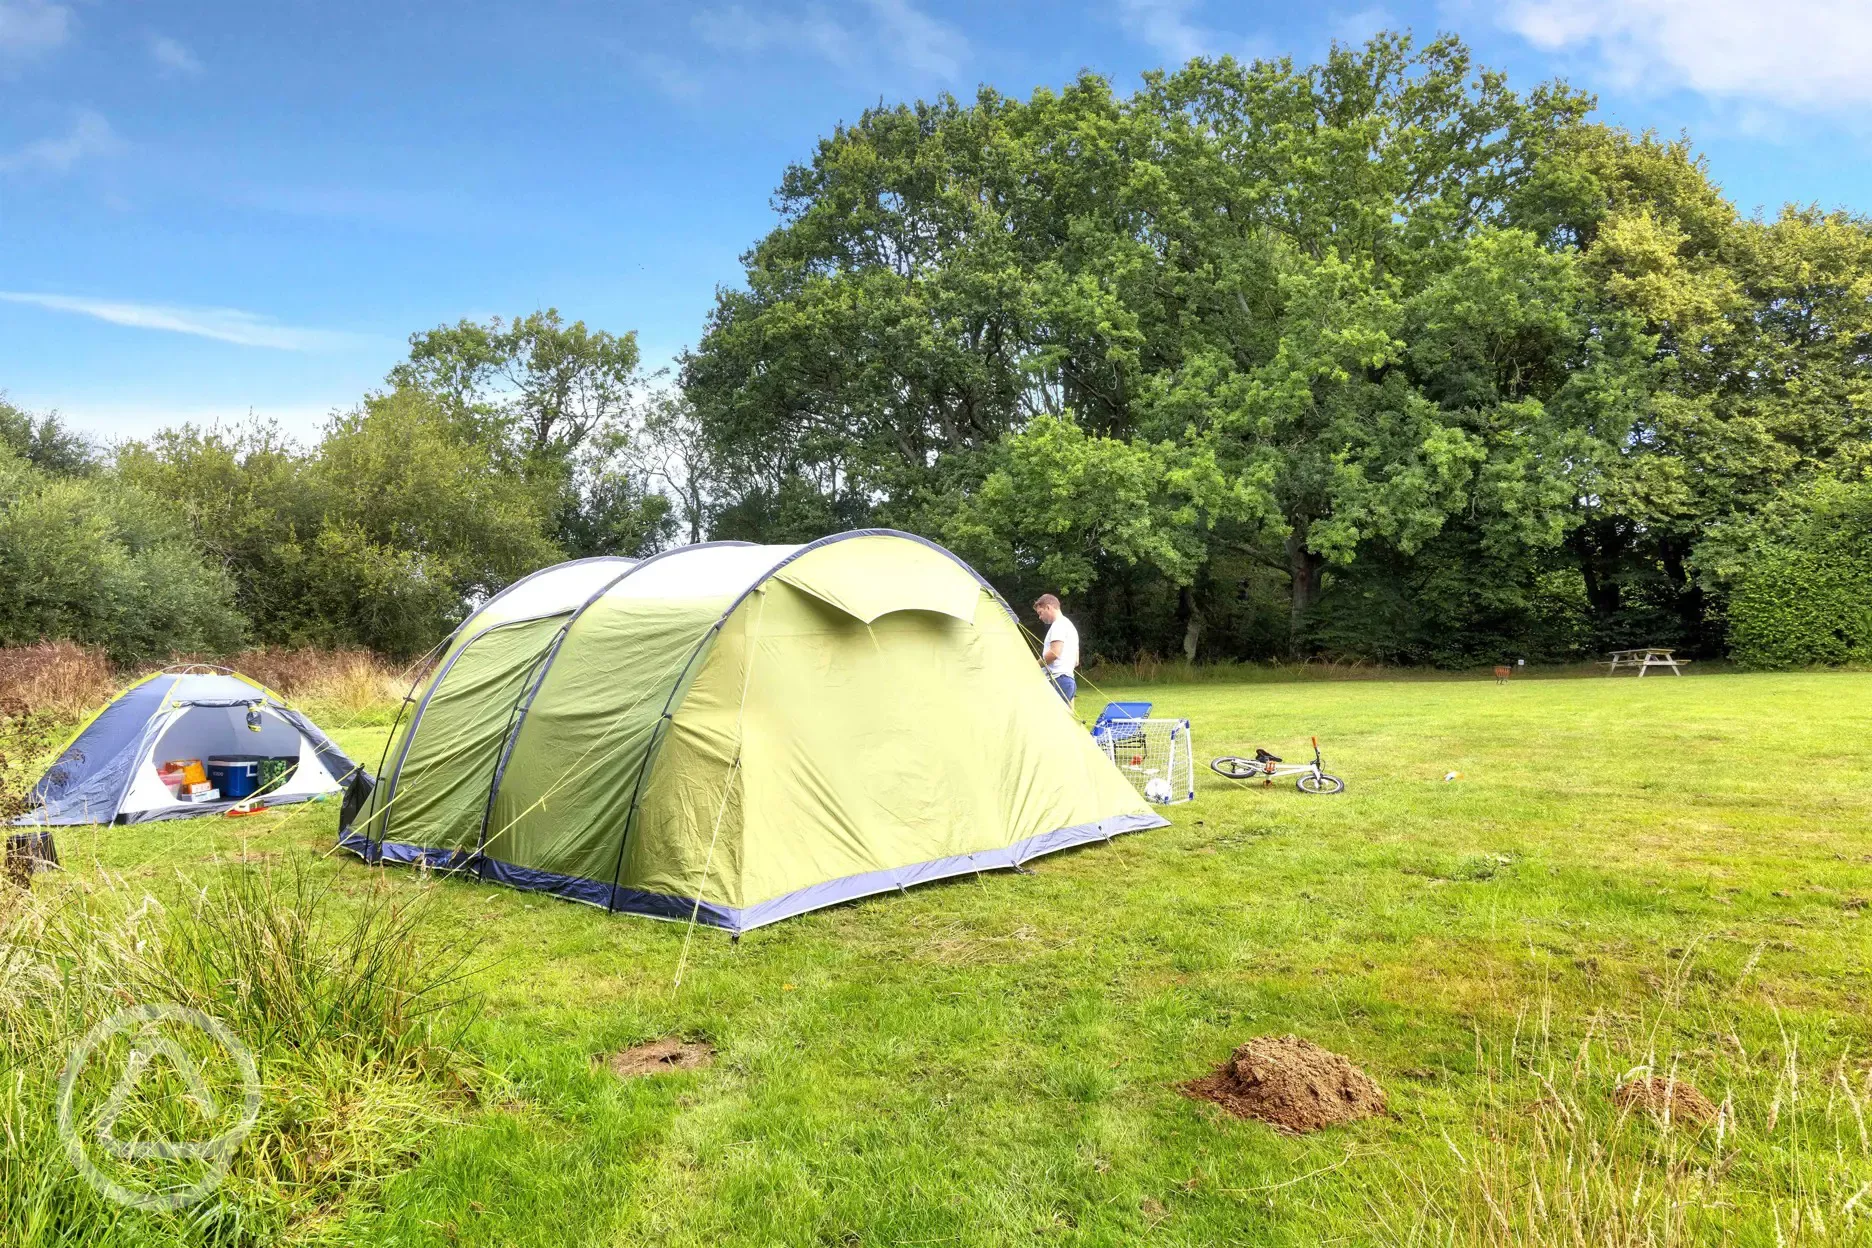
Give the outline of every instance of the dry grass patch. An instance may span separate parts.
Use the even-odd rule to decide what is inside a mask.
[[[33,713],[60,718],[75,718],[107,699],[115,689],[115,674],[102,651],[65,641],[18,647],[0,647],[0,706],[10,707],[15,714]]]

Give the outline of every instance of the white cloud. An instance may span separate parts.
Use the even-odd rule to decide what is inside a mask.
[[[1378,32],[1400,25],[1385,8],[1379,7],[1367,7],[1335,18],[1330,24],[1331,34],[1341,43],[1362,47]]]
[[[689,69],[677,60],[655,53],[639,53],[630,57],[631,63],[642,76],[663,94],[673,100],[686,101],[698,98],[702,89],[702,83]]]
[[[1275,56],[1281,51],[1264,38],[1222,30],[1203,24],[1193,16],[1201,0],[1116,0],[1116,19],[1125,33],[1162,56],[1164,68],[1175,71],[1196,57],[1218,58],[1227,54],[1243,61]]]
[[[42,0],[0,0],[0,64],[30,60],[54,50],[65,43],[70,36],[73,24],[71,7]]]
[[[151,35],[148,46],[150,55],[164,73],[176,75],[193,76],[202,72],[203,66],[193,51],[179,41],[167,36]]]
[[[1214,41],[1213,33],[1192,21],[1190,14],[1195,0],[1119,0],[1118,12],[1121,27],[1131,36],[1142,41],[1178,65],[1205,54]]]
[[[1621,88],[1685,89],[1710,97],[1818,112],[1858,110],[1872,103],[1872,7],[1863,0],[1805,0],[1776,4],[1755,0],[1518,0],[1503,11],[1502,23],[1546,51],[1585,50],[1597,55],[1600,71]]]
[[[906,0],[868,0],[881,32],[891,45],[898,59],[913,69],[945,78],[956,78],[969,51],[968,42],[960,31],[924,13]]]
[[[90,110],[79,110],[68,133],[60,136],[39,139],[9,153],[0,154],[0,175],[37,171],[59,174],[68,172],[86,157],[111,154],[121,148],[122,143],[106,119],[100,114]]]
[[[335,331],[281,325],[269,318],[237,309],[159,305],[61,295],[0,291],[0,301],[80,314],[117,325],[186,334],[239,345],[294,351],[334,350],[354,346],[363,341],[358,335]]]
[[[741,4],[698,12],[692,22],[701,40],[722,51],[749,56],[778,52],[804,53],[849,70],[875,59],[887,60],[940,78],[957,77],[970,46],[960,31],[918,8],[909,0],[865,0],[866,16],[842,21],[817,4],[795,14],[753,10]]]
[[[770,51],[805,51],[845,68],[856,61],[857,41],[854,34],[818,8],[796,17],[782,15],[764,16],[737,4],[722,10],[704,10],[694,17],[695,28],[704,41],[719,50],[753,56]]]

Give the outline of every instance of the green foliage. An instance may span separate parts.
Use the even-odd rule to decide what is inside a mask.
[[[1108,437],[1089,436],[1068,417],[1040,416],[998,443],[993,451],[995,465],[976,489],[959,499],[947,500],[939,532],[958,550],[974,556],[988,572],[1008,574],[1028,571],[1067,594],[1082,591],[1094,582],[1100,555],[1132,565],[1143,563],[1175,579],[1187,581],[1200,561],[1200,549],[1160,514],[1176,504],[1165,499],[1166,464],[1154,449]]]
[[[560,544],[570,558],[603,555],[640,556],[667,546],[677,530],[678,518],[670,497],[650,487],[650,473],[642,464],[630,432],[614,425],[598,432],[572,457],[568,487],[560,492],[554,526]]]
[[[1196,61],[1123,99],[1095,76],[1021,102],[984,90],[970,106],[949,99],[871,111],[788,172],[778,195],[785,222],[749,254],[747,289],[723,291],[699,349],[684,362],[684,385],[739,495],[776,497],[781,480],[824,490],[831,511],[852,510],[947,537],[1005,577],[1085,593],[1141,564],[1177,597],[1186,646],[1248,590],[1241,556],[1288,577],[1288,644],[1299,644],[1332,569],[1387,551],[1426,561],[1447,528],[1463,530],[1459,543],[1537,563],[1559,557],[1603,424],[1625,428],[1652,386],[1649,337],[1598,316],[1591,271],[1525,205],[1565,199],[1553,175],[1587,103],[1559,86],[1515,94],[1450,38],[1421,47],[1388,35],[1314,65]]]
[[[1823,480],[1782,500],[1728,532],[1717,534],[1698,551],[1699,562],[1733,587],[1727,602],[1731,656],[1746,666],[1768,669],[1872,662],[1872,480],[1848,484]]]
[[[1728,610],[1731,656],[1745,666],[1768,669],[1872,662],[1872,558],[1843,561],[1822,552],[1771,547],[1758,553],[1758,562],[1730,599]]]
[[[33,532],[13,539],[14,559],[30,562],[41,589],[0,609],[0,636],[29,640],[45,635],[98,641],[126,654],[227,650],[239,634],[200,625],[201,596],[233,597],[257,641],[279,645],[362,646],[399,657],[422,652],[451,630],[475,603],[526,573],[569,556],[642,553],[667,543],[677,524],[670,499],[656,489],[626,420],[637,357],[634,337],[592,331],[549,310],[506,323],[464,324],[413,336],[411,360],[392,372],[393,388],[332,417],[317,444],[303,448],[266,423],[231,429],[182,426],[119,447],[93,494],[111,501],[108,516],[83,511],[88,485],[39,489],[12,509]],[[52,418],[34,426],[0,407],[0,434],[51,454],[67,444]],[[143,560],[134,576],[66,554],[68,546],[103,560],[100,533],[115,526]],[[68,600],[86,595],[119,605],[109,638]],[[136,578],[164,587],[163,595],[127,595],[121,585]],[[205,578],[177,565],[205,558],[213,570]],[[72,512],[56,524],[40,511]]]
[[[645,404],[639,438],[633,448],[645,482],[655,482],[660,493],[672,501],[668,519],[670,531],[690,543],[701,542],[708,533],[718,503],[721,469],[718,455],[693,406],[677,390],[666,388],[653,393]]]
[[[466,321],[411,335],[409,359],[394,368],[388,378],[393,388],[428,394],[454,421],[463,440],[492,447],[501,463],[553,495],[553,539],[570,556],[649,553],[667,541],[674,527],[669,501],[650,488],[630,429],[639,353],[634,332],[618,335],[588,329],[582,320],[567,324],[554,308],[505,321],[497,316],[485,324]]]
[[[1560,209],[1559,241],[1577,247],[1610,324],[1620,317],[1654,341],[1656,391],[1648,401],[1607,402],[1608,419],[1592,427],[1596,452],[1583,484],[1569,547],[1578,558],[1600,637],[1616,644],[1671,641],[1713,649],[1720,615],[1709,600],[1710,580],[1693,576],[1689,554],[1709,532],[1768,506],[1782,490],[1866,463],[1872,449],[1860,412],[1868,380],[1862,344],[1872,329],[1872,227],[1864,218],[1791,208],[1772,221],[1738,219],[1687,145],[1588,126],[1570,137],[1554,169],[1588,191],[1575,206]]]
[[[361,645],[394,655],[418,654],[446,634],[477,599],[562,556],[547,534],[557,490],[503,469],[499,451],[471,436],[431,395],[406,388],[369,397],[353,411],[334,416],[317,448],[302,451],[265,425],[233,432],[185,427],[118,451],[119,477],[181,504],[195,539],[218,559],[236,585],[259,640],[277,644]]]
[[[87,437],[72,428],[53,411],[36,417],[7,401],[4,392],[0,392],[0,446],[34,467],[54,476],[78,476],[93,472],[99,463],[97,449]]]
[[[504,321],[497,316],[484,325],[467,320],[410,336],[410,359],[392,370],[389,380],[394,388],[421,390],[435,395],[476,440],[494,441],[519,457],[561,462],[589,438],[625,412],[639,356],[634,332],[618,336],[588,329],[582,320],[566,324],[555,308]]]
[[[525,479],[504,471],[485,444],[463,437],[438,403],[420,391],[402,389],[373,397],[331,422],[306,475],[325,527],[341,526],[350,532],[334,547],[357,551],[369,560],[400,561],[420,584],[437,586],[451,601],[447,609],[427,620],[426,634],[432,642],[463,611],[465,600],[493,593],[521,575],[559,557],[545,530],[552,498]],[[369,627],[359,627],[355,641],[374,647],[381,641]],[[342,593],[342,574],[323,578],[335,593]]]
[[[8,587],[0,599],[0,644],[23,645],[46,639],[68,639],[104,648],[119,661],[141,660],[175,650],[222,651],[239,646],[246,624],[235,607],[232,581],[224,570],[205,561],[191,540],[183,515],[173,504],[125,483],[92,476],[53,476],[0,447],[0,583]]]
[[[1556,84],[1516,93],[1450,37],[1421,46],[1389,34],[1312,64],[1196,60],[1122,97],[1095,75],[1021,101],[993,93],[870,110],[785,173],[777,199],[784,221],[746,255],[746,287],[723,291],[681,379],[720,466],[721,517],[746,536],[781,518],[892,523],[951,540],[1011,584],[1075,592],[1091,645],[1261,656],[1271,640],[1236,609],[1283,576],[1289,620],[1277,647],[1460,662],[1505,651],[1553,656],[1642,641],[1713,649],[1721,606],[1691,573],[1690,551],[1712,528],[1809,478],[1872,459],[1864,344],[1872,334],[1872,229],[1859,217],[1791,209],[1772,221],[1740,221],[1690,146],[1591,124],[1588,100]]]
[[[714,516],[710,535],[715,539],[784,543],[801,543],[868,523],[871,514],[860,499],[828,494],[814,482],[797,475],[787,475],[772,484],[748,485],[734,501],[718,509]]]
[[[132,441],[116,449],[113,475],[131,487],[172,502],[186,518],[193,541],[232,579],[238,605],[260,639],[274,641],[289,637],[300,618],[301,535],[316,533],[322,513],[306,482],[307,456],[272,424],[256,424],[240,429],[200,429],[190,425],[162,430],[146,441]]]

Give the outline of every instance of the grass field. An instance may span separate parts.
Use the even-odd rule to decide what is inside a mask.
[[[1350,792],[1332,799],[1241,787],[1207,774],[1169,828],[1034,862],[1032,873],[955,881],[795,918],[743,938],[628,918],[492,886],[373,871],[330,852],[336,804],[255,818],[60,832],[67,872],[40,887],[173,895],[237,862],[316,859],[342,895],[424,894],[433,945],[473,953],[479,1007],[460,1045],[485,1071],[476,1097],[448,1100],[408,1158],[287,1228],[290,1236],[385,1244],[694,1245],[767,1244],[1872,1243],[1872,1013],[1872,675],[1717,675],[1682,678],[1160,685],[1111,691],[1193,719],[1202,756],[1266,746],[1293,759],[1315,733]],[[1388,1091],[1389,1116],[1300,1138],[1232,1118],[1177,1091],[1251,1035],[1295,1033],[1353,1058]],[[1641,1068],[1697,1085],[1723,1112],[1704,1130],[1615,1110],[1611,1089]],[[621,1081],[601,1058],[631,1043],[671,1034],[713,1042],[720,1056],[705,1069]],[[119,1238],[214,1239],[213,1226],[131,1217]],[[387,727],[373,714],[333,735],[373,766]]]

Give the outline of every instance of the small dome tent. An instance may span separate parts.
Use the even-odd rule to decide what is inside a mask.
[[[580,561],[545,570],[496,597],[451,637],[392,737],[375,789],[354,788],[340,842],[370,861],[421,862],[624,912],[745,930],[805,911],[938,878],[1016,865],[1041,854],[1166,823],[1142,801],[1052,690],[1000,596],[951,552],[910,534],[867,529],[796,547],[704,542],[640,561]]]
[[[29,794],[31,808],[14,823],[44,825],[141,822],[214,813],[237,804],[231,800],[207,803],[180,801],[162,780],[157,768],[165,761],[233,755],[291,759],[289,775],[263,797],[268,805],[296,802],[339,792],[358,769],[312,721],[265,687],[235,672],[198,665],[151,674],[125,690],[81,727]]]

